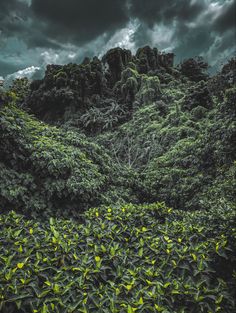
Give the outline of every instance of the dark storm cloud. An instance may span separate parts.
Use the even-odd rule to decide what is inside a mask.
[[[133,17],[137,17],[141,23],[133,37],[138,46],[148,44],[154,45],[163,50],[163,46],[158,45],[159,36],[155,41],[155,33],[159,28],[163,30],[163,38],[168,29],[173,31],[169,37],[169,47],[172,47],[176,55],[177,62],[189,57],[201,55],[207,58],[210,63],[214,63],[221,53],[228,55],[232,54],[233,48],[236,44],[235,40],[235,8],[236,2],[233,0],[220,1],[222,0],[214,1],[204,0],[200,1],[180,0],[171,0],[169,1],[155,0],[144,1],[140,0],[132,0],[130,3],[130,12]]]
[[[216,55],[223,52],[228,50],[230,48],[235,47],[235,53],[236,51],[235,41],[231,41],[235,39],[232,38],[235,38],[235,33],[232,31],[228,31],[224,36],[224,40],[220,39],[222,38],[220,37],[215,38],[215,40],[213,44],[212,42],[212,47]]]
[[[25,8],[26,4],[27,6],[26,2],[22,2],[17,0],[1,0],[0,3],[1,7],[1,11],[0,15],[3,16],[5,14],[7,14],[13,10],[16,11],[22,11],[22,8]]]
[[[19,69],[17,65],[7,62],[6,62],[2,60],[0,60],[0,76],[5,76],[18,70]]]
[[[27,0],[0,0],[0,44],[2,45],[6,38],[7,39],[13,37],[19,38],[26,43],[28,47],[36,47],[40,46],[42,47],[57,48],[61,45],[52,42],[44,33],[45,27],[39,20],[35,19],[32,13],[31,9]]]
[[[228,3],[223,9],[221,13],[216,19],[213,25],[213,26],[215,29],[217,31],[221,33],[230,29],[235,29],[236,25],[236,1],[233,0],[229,2]]]
[[[190,30],[192,32],[194,37],[198,36],[200,45],[202,44],[202,40],[207,39],[202,28],[209,34],[213,32],[222,33],[228,30],[235,29],[236,23],[236,1],[232,0],[220,1],[210,1],[204,0],[200,1],[180,0],[169,0],[171,1],[153,0],[146,1],[140,0],[130,0],[130,12],[133,17],[137,17],[143,23],[141,28],[145,29],[145,25],[151,28],[156,24],[161,25],[161,24],[168,25],[176,28],[176,34],[179,40],[186,39],[181,36],[188,36]],[[189,27],[188,23],[193,23],[205,13],[205,19],[198,23],[197,27]],[[209,7],[216,5],[221,6],[220,10],[215,18],[216,12],[209,11]],[[140,33],[138,37],[142,36]],[[201,39],[201,33],[203,36]]]
[[[155,34],[153,34],[157,28],[163,29],[163,37],[168,28],[173,31],[169,39],[169,47],[174,47],[174,51],[177,56],[177,60],[181,60],[184,55],[184,58],[201,54],[205,50],[207,50],[212,42],[210,34],[206,29],[206,24],[202,25],[196,22],[207,10],[207,5],[206,1],[174,0],[167,1],[157,0],[150,0],[145,2],[141,0],[132,0],[130,7],[131,16],[138,17],[141,22],[137,32],[134,35],[134,40],[140,45],[144,45],[151,42],[157,45],[160,50],[164,48],[158,46],[158,42],[153,42],[153,36],[155,39]],[[153,33],[149,31],[153,29]]]
[[[188,0],[172,0],[168,1],[158,0],[151,0],[147,1],[139,0],[132,0],[130,3],[130,11],[133,16],[138,18],[146,23],[150,26],[152,26],[157,23],[170,23],[174,20],[180,20],[183,22],[190,21],[197,17],[206,7],[205,1],[197,1],[193,2]]]
[[[24,2],[16,0],[0,0],[0,29],[2,33],[6,36],[14,35],[17,32],[21,31],[26,27],[25,23],[28,18],[28,16],[30,12],[30,10],[26,2]]]
[[[55,38],[64,42],[72,42],[83,43],[89,41],[104,33],[109,33],[113,32],[126,24],[128,20],[126,4],[126,0],[81,0],[32,0],[31,9],[37,17],[47,23],[47,33],[54,38]]]
[[[5,75],[26,67],[35,66],[44,67],[46,63],[54,62],[63,63],[80,60],[86,55],[93,56],[103,54],[105,48],[108,49],[118,45],[134,49],[145,45],[156,46],[160,50],[165,49],[174,51],[178,60],[198,55],[207,56],[209,63],[220,57],[230,55],[235,48],[235,0],[229,0],[87,0],[0,0],[0,76]]]
[[[221,10],[215,19],[213,18],[210,11],[208,19],[204,25],[199,24],[194,28],[189,28],[188,23],[194,23],[203,13],[208,11],[210,3],[209,0],[193,1],[195,0],[171,0],[167,1],[159,0],[84,0],[32,0],[29,6],[29,0],[0,0],[0,30],[3,37],[16,36],[20,36],[29,47],[46,47],[56,49],[60,49],[64,43],[71,43],[79,45],[89,42],[103,34],[106,41],[117,30],[125,26],[130,19],[134,18],[140,21],[139,33],[135,34],[133,38],[137,41],[137,46],[141,44],[151,44],[148,31],[156,25],[166,25],[175,29],[175,36],[180,42],[186,42],[191,30],[194,38],[199,38],[199,45],[202,45],[202,40],[206,40],[206,36],[202,33],[202,25],[209,36],[212,31],[221,33],[235,26],[235,1],[224,1]],[[213,2],[222,4],[221,0]]]

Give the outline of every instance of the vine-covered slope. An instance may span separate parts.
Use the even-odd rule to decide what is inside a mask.
[[[71,64],[63,66],[49,65],[42,80],[32,82],[27,88],[27,81],[16,81],[8,92],[1,96],[3,104],[12,101],[17,102],[18,108],[6,107],[1,110],[1,170],[5,178],[2,182],[1,195],[4,205],[13,208],[25,206],[35,208],[39,207],[44,209],[72,207],[78,210],[92,205],[127,201],[144,203],[142,202],[164,201],[172,207],[190,210],[203,209],[215,205],[220,201],[226,206],[234,206],[235,192],[235,162],[236,157],[235,142],[236,135],[235,116],[235,60],[229,61],[218,75],[209,78],[206,73],[207,64],[201,59],[190,59],[177,67],[173,67],[173,54],[163,54],[149,47],[145,47],[138,50],[135,56],[130,51],[118,48],[110,50],[101,60],[95,58],[91,60],[86,58],[81,65]],[[49,126],[29,116],[22,109],[30,112],[40,119],[58,127]]]
[[[111,201],[118,201],[119,197],[117,190],[119,190],[121,183],[118,182],[112,161],[104,149],[89,140],[82,134],[75,133],[47,125],[37,120],[25,112],[12,105],[4,107],[1,111],[0,122],[0,171],[1,175],[0,188],[0,200],[1,204],[4,209],[13,208],[29,214],[69,214],[77,214],[89,207]]]

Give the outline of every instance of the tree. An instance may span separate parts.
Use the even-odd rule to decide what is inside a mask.
[[[207,62],[205,62],[203,58],[199,56],[200,57],[191,58],[186,60],[181,63],[180,68],[181,73],[185,76],[189,78],[191,81],[198,82],[202,80],[206,80],[208,76],[208,75],[206,72],[209,66]]]
[[[23,77],[25,78],[18,78],[14,80],[13,80],[12,84],[8,90],[16,95],[16,102],[18,105],[22,105],[29,94],[30,90],[30,83],[28,79],[29,78]]]

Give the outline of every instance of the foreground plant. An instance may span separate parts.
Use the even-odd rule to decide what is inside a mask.
[[[63,312],[167,312],[234,312],[233,291],[235,287],[235,273],[233,269],[235,258],[232,251],[235,247],[236,231],[232,226],[235,219],[235,211],[228,211],[228,219],[224,221],[227,232],[220,228],[219,233],[215,234],[216,226],[213,218],[206,227],[202,221],[208,213],[191,213],[187,216],[179,211],[174,212],[161,203],[140,206],[128,205],[120,207],[106,207],[91,209],[80,217],[84,223],[80,224],[71,220],[53,219],[43,222],[28,220],[13,212],[0,217],[0,236],[1,240],[0,253],[0,312],[32,312],[36,313]],[[223,269],[227,269],[227,274]]]

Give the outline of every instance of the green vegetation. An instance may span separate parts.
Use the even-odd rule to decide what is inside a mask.
[[[236,232],[235,223],[236,213],[232,211],[184,214],[185,212],[174,212],[160,203],[139,206],[127,205],[120,207],[106,207],[91,209],[81,216],[83,222],[79,224],[71,221],[52,218],[43,222],[28,220],[13,212],[0,217],[1,233],[0,263],[2,270],[0,276],[0,302],[1,312],[39,312],[156,312],[232,312],[234,303],[232,290],[235,286],[235,274],[234,267],[236,259],[232,254],[236,241]],[[202,222],[211,217],[213,213],[216,217],[207,223],[207,229]],[[227,274],[223,269],[227,266]],[[226,234],[224,227],[229,230]]]
[[[93,143],[82,134],[75,133],[47,125],[37,120],[23,111],[11,105],[3,108],[1,112],[0,123],[0,148],[1,154],[0,171],[1,175],[0,188],[0,200],[2,205],[6,210],[12,207],[16,208],[22,212],[32,215],[51,214],[61,214],[69,216],[72,214],[77,214],[89,207],[113,201],[118,201],[119,197],[117,191],[120,184],[115,176],[115,167],[112,167],[112,160],[107,154],[104,149]],[[125,199],[125,193],[123,195]]]
[[[224,95],[222,100],[214,95],[211,85],[212,81],[207,82],[202,81],[198,83],[183,82],[174,79],[170,82],[162,85],[160,99],[138,106],[133,113],[132,118],[115,129],[97,136],[97,142],[112,150],[113,158],[117,160],[121,167],[124,165],[130,167],[140,178],[134,182],[140,202],[154,202],[160,200],[172,207],[190,210],[207,208],[215,203],[216,207],[219,200],[224,201],[226,206],[235,206],[236,195],[235,190],[235,162],[236,157],[235,140],[236,136],[235,109],[236,89],[232,86],[221,91]]]
[[[177,67],[173,68],[173,54],[160,54],[157,49],[139,48],[135,56],[128,50],[112,49],[100,60],[96,57],[91,60],[87,58],[81,64],[49,65],[42,80],[30,82],[26,79],[15,81],[9,90],[0,89],[0,313],[37,313],[118,312],[207,313],[235,313],[236,275],[236,143],[236,90],[235,86],[236,68],[235,59],[230,60],[217,75],[210,77],[206,74],[207,64],[200,58],[187,60]]]

